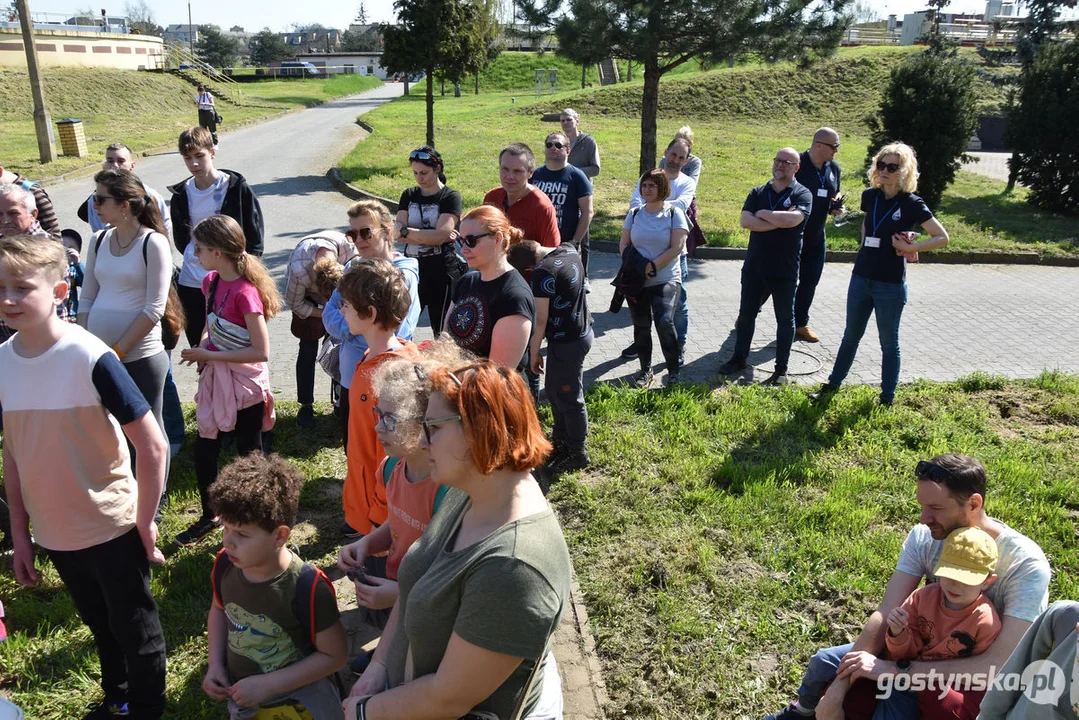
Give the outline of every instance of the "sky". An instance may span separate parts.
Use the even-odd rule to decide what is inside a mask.
[[[329,0],[305,3],[294,0],[191,0],[192,21],[196,24],[216,24],[226,29],[238,25],[250,32],[256,32],[266,27],[279,32],[287,31],[293,24],[319,23],[325,26],[344,30],[357,14],[362,0]],[[29,0],[32,13],[46,12],[69,16],[77,10],[92,7],[97,15],[103,7],[110,14],[124,14],[125,0]],[[145,0],[159,25],[187,22],[187,2],[183,0]],[[892,13],[901,16],[926,8],[924,0],[864,0],[883,18]],[[363,0],[368,22],[389,22],[394,19],[393,0]],[[953,0],[946,11],[957,13],[983,13],[985,8],[985,0]]]

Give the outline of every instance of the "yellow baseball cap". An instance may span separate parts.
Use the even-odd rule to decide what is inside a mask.
[[[980,585],[995,571],[998,560],[998,552],[996,540],[986,532],[976,527],[956,529],[945,539],[940,559],[934,571],[935,576],[949,578],[968,585]]]

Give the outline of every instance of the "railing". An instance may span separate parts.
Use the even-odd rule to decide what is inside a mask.
[[[315,65],[313,72],[310,68],[302,67],[242,67],[224,68],[223,72],[235,82],[237,77],[244,76],[272,79],[287,79],[294,78],[319,79],[342,75],[352,75],[356,74],[377,76],[376,68],[380,66],[373,64],[345,64],[330,66]]]
[[[164,69],[171,70],[185,70],[204,77],[209,80],[225,84],[238,85],[238,83],[226,74],[220,71],[198,58],[183,46],[165,43],[164,48],[165,53],[164,64]]]

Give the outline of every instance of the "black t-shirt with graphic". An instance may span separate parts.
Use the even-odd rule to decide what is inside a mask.
[[[529,336],[535,329],[535,306],[531,290],[518,271],[512,269],[491,281],[482,281],[478,271],[471,271],[459,280],[454,290],[453,301],[453,310],[448,319],[446,327],[458,345],[484,358],[489,357],[494,326],[502,318],[518,314],[529,319],[533,326]],[[524,357],[518,367],[523,367]]]
[[[425,196],[418,185],[404,191],[400,197],[399,208],[408,212],[407,227],[421,229],[436,229],[438,217],[442,214],[452,214],[460,218],[463,208],[462,196],[456,191],[444,185],[437,193]],[[406,242],[406,257],[416,257],[439,254],[442,249],[436,245],[426,245]]]
[[[834,160],[825,162],[823,167],[819,169],[815,166],[807,151],[800,155],[800,166],[794,179],[811,191],[813,204],[812,211],[805,225],[803,235],[803,245],[819,244],[824,242],[826,236],[825,229],[830,207],[831,199],[839,194],[841,187],[841,169]],[[825,195],[819,194],[823,188]]]
[[[888,200],[881,189],[874,188],[863,191],[860,209],[866,213],[863,223],[864,239],[857,255],[853,272],[868,279],[891,283],[905,282],[906,259],[897,253],[892,244],[892,234],[913,230],[935,216],[921,197],[914,194],[901,192]]]
[[[752,231],[742,272],[753,272],[760,276],[797,280],[801,253],[803,230],[806,220],[791,228],[778,228],[767,232]],[[742,209],[754,213],[763,209],[778,211],[799,210],[808,219],[813,205],[812,193],[794,179],[787,188],[777,193],[770,182],[752,189],[748,195]]]
[[[580,256],[571,244],[563,244],[548,253],[533,271],[531,282],[534,297],[550,299],[546,326],[543,330],[548,341],[552,342],[577,340],[586,335],[592,326],[592,319],[588,308],[583,284],[584,272]]]

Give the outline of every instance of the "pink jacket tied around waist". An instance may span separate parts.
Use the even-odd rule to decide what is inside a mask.
[[[196,416],[199,436],[208,439],[217,439],[219,433],[234,430],[238,411],[265,401],[262,429],[263,433],[273,428],[275,421],[275,414],[267,364],[263,362],[257,363],[234,363],[208,360],[200,374],[196,396]]]

